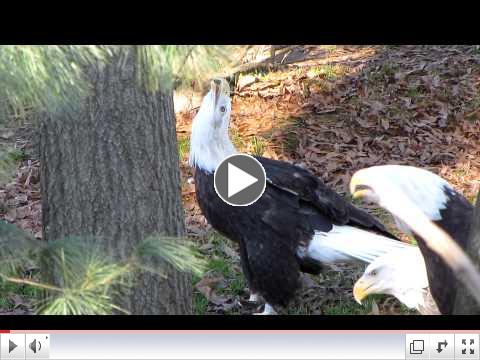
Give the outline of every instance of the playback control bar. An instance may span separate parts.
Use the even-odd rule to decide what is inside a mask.
[[[101,331],[97,330],[48,330],[48,334],[40,331],[17,330],[7,333],[0,333],[0,360],[129,360],[264,360],[399,360],[431,359],[460,360],[480,360],[479,353],[480,332],[466,332],[445,333],[438,331],[408,332],[408,330],[365,331],[289,330],[157,330],[150,331],[138,330]]]

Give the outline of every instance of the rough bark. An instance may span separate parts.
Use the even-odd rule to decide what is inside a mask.
[[[44,238],[48,240],[60,239],[72,235],[94,235],[116,259],[126,259],[136,245],[150,234],[181,235],[184,231],[179,169],[172,90],[165,90],[152,94],[139,85],[137,78],[138,67],[134,46],[125,47],[107,66],[97,64],[88,69],[87,76],[92,85],[92,92],[86,101],[84,111],[73,117],[65,114],[41,121],[41,174]],[[131,292],[116,302],[134,314],[183,314],[192,312],[190,276],[176,272],[171,266],[165,265],[167,278],[149,274],[138,275]]]
[[[469,236],[469,242],[466,251],[478,269],[480,266],[480,191],[477,197],[476,204]],[[480,306],[475,299],[471,296],[469,291],[461,284],[459,284],[459,288],[457,293],[454,310],[454,314],[480,314]]]

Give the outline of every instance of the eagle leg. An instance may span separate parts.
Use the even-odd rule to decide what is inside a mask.
[[[260,298],[258,294],[254,293],[251,293],[249,298],[248,301],[253,303],[257,303],[260,302]]]
[[[255,313],[252,315],[278,315],[277,313],[270,304],[266,303],[264,309],[265,310],[261,313]]]

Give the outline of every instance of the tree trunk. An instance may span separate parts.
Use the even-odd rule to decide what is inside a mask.
[[[480,265],[480,191],[477,196],[476,204],[471,225],[468,245],[466,250],[467,254],[478,268]],[[470,294],[469,290],[459,283],[459,287],[455,303],[454,314],[480,314],[480,306]]]
[[[137,81],[138,62],[134,46],[125,47],[106,65],[92,65],[86,73],[93,90],[86,101],[84,111],[73,118],[64,114],[52,119],[44,119],[41,126],[41,176],[43,219],[43,235],[47,241],[74,235],[94,235],[116,259],[126,259],[137,244],[151,234],[182,235],[184,231],[183,212],[181,201],[180,177],[172,90],[164,89],[156,93],[148,93]],[[115,302],[133,314],[186,314],[192,311],[192,293],[190,277],[177,271],[167,264],[162,264],[168,278],[143,273],[136,278],[130,293]]]

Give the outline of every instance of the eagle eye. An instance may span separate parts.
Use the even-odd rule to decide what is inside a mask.
[[[371,276],[376,276],[377,274],[377,270],[372,270],[370,273]]]
[[[220,109],[220,110],[223,114],[226,110],[226,107],[225,106],[221,106]]]

